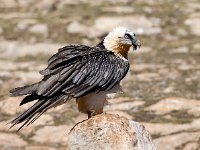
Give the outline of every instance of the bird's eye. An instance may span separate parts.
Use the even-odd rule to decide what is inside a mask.
[[[128,39],[130,37],[126,34],[125,33],[124,38]]]

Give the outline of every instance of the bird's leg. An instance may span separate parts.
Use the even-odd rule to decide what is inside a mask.
[[[88,119],[92,117],[90,112],[88,112]]]
[[[98,109],[100,110],[92,110],[88,111],[88,119],[96,115],[101,114],[103,113],[103,109]]]
[[[108,113],[104,112],[101,114],[105,115]]]
[[[91,118],[91,117],[96,115],[95,110],[91,110],[89,111],[88,112],[88,119]]]

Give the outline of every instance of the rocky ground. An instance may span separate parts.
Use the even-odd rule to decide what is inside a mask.
[[[75,103],[71,102],[63,106],[50,110],[33,124],[17,133],[15,132],[17,128],[9,129],[9,125],[6,125],[13,117],[22,112],[30,106],[18,107],[21,97],[14,98],[9,96],[8,91],[12,88],[36,82],[42,78],[38,71],[44,68],[49,57],[56,52],[59,47],[72,43],[80,43],[89,45],[93,45],[98,42],[102,35],[108,32],[114,27],[123,25],[135,31],[142,43],[142,47],[137,51],[130,54],[131,67],[127,77],[123,80],[124,94],[119,94],[114,98],[109,100],[110,104],[106,106],[105,111],[111,113],[118,114],[142,123],[152,135],[155,144],[159,150],[200,150],[200,45],[199,41],[200,31],[200,4],[198,0],[184,0],[180,1],[164,0],[150,0],[146,1],[142,0],[100,0],[96,1],[82,0],[16,0],[0,0],[0,83],[0,149],[7,150],[60,150],[65,149],[67,136],[68,131],[77,123],[86,118],[83,114],[78,113]]]

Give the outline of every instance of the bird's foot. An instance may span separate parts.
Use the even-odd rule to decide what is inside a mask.
[[[101,111],[90,110],[89,112],[88,110],[88,119],[96,115],[101,114],[107,114],[101,110]]]
[[[101,114],[105,115],[108,113],[104,112]]]
[[[88,119],[91,118],[91,117],[96,115],[95,110],[91,110],[89,111],[88,112]]]

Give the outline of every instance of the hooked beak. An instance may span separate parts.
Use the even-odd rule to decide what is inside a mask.
[[[137,50],[137,46],[138,47],[140,48],[141,46],[141,42],[135,38],[131,40],[133,41],[132,42],[133,50]]]

